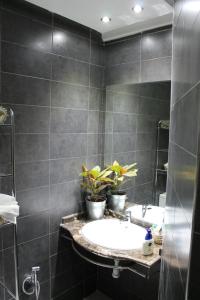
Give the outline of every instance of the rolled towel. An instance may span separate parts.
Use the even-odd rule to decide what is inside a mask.
[[[12,223],[16,223],[16,217],[19,216],[19,206],[15,198],[15,197],[3,194],[0,194],[0,216],[2,216],[5,220],[10,222]]]
[[[5,194],[1,194],[0,192],[0,205],[10,205],[17,204],[17,202],[14,196],[12,196]]]

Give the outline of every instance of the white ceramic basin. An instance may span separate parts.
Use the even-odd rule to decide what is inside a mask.
[[[146,231],[145,229],[137,225],[126,222],[128,221],[123,221],[110,219],[104,220],[106,219],[102,220],[93,221],[84,225],[81,231],[83,235],[88,241],[97,245],[111,249],[120,250],[131,250],[141,248],[145,237]]]
[[[151,205],[147,206],[147,209],[144,217],[143,218],[142,211],[142,205],[135,205],[129,208],[126,210],[131,211],[131,215],[132,221],[137,221],[137,223],[142,223],[147,226],[150,226],[154,224],[158,225],[162,225],[163,224],[164,214],[164,208],[159,207],[157,206],[153,206]]]

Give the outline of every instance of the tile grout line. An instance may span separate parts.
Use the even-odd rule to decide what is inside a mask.
[[[92,45],[91,40],[92,36],[91,33],[91,29],[90,32],[90,39],[89,56],[89,83],[88,81],[89,85],[88,101],[87,116],[87,123],[86,140],[86,164],[88,164],[88,159],[89,153],[88,155],[89,149],[88,145],[89,141],[89,137],[88,135],[89,129],[89,120],[90,116],[89,112],[91,92],[90,89],[91,85],[90,87],[91,79],[91,49]]]
[[[50,257],[51,253],[51,234],[50,236],[51,230],[51,189],[51,148],[51,137],[52,139],[51,132],[51,121],[52,115],[51,111],[52,107],[52,82],[51,80],[50,83],[50,105],[49,128],[49,208],[50,206],[49,213],[49,230],[48,234],[49,252],[49,256],[48,260],[49,264],[49,290],[50,300],[52,296],[51,293],[52,288],[51,285],[51,261]],[[51,17],[52,18],[51,23],[51,35],[52,51],[53,49],[53,41],[54,23],[54,14],[52,14]],[[50,75],[52,81],[53,76],[53,67],[52,56],[51,58],[51,73]]]

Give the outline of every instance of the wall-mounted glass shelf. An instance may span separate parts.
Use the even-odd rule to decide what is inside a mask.
[[[8,123],[9,124],[0,124],[0,127],[12,127],[12,124]]]
[[[167,170],[161,169],[156,169],[156,172],[162,174],[167,174]]]
[[[0,178],[4,177],[8,177],[12,176],[12,174],[0,173]]]

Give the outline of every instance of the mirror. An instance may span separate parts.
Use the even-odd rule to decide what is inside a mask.
[[[122,164],[129,164],[136,161],[138,167],[138,176],[131,179],[122,187],[127,193],[129,201],[140,204],[145,204],[162,205],[163,200],[161,195],[166,192],[167,167],[168,157],[169,126],[170,106],[171,81],[159,82],[135,84],[123,85],[117,85],[107,86],[105,96],[106,100],[105,105],[104,139],[103,143],[104,147],[104,165],[110,164],[115,160]]]

